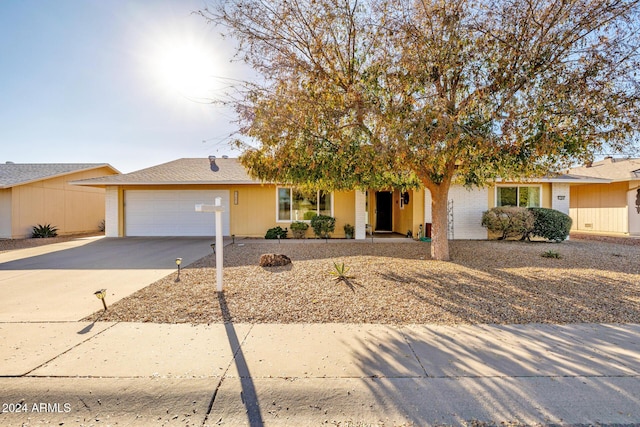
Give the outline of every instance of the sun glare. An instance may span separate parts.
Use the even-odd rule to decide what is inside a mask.
[[[172,93],[185,97],[198,100],[212,99],[216,84],[216,65],[213,50],[203,45],[190,40],[174,40],[170,42],[160,44],[157,51],[153,57],[152,65],[153,71],[159,86]]]

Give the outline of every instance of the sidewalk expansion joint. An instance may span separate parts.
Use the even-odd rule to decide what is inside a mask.
[[[117,322],[107,327],[103,330],[98,332],[84,340],[72,346],[66,350],[41,364],[19,376],[24,377],[30,376],[29,374],[46,365],[56,359],[66,354],[76,348],[91,340],[96,337],[119,324],[121,322]]]
[[[403,328],[399,328],[398,330],[403,337],[406,343],[410,349],[414,357],[420,366],[423,372],[426,377],[429,377],[429,375],[421,361],[410,342],[407,335],[402,329]]]
[[[220,389],[232,365],[236,363],[236,358],[247,338],[254,326],[254,324],[251,324],[249,329],[243,338],[241,342],[238,343],[238,345],[233,354],[233,356],[225,370],[222,374],[216,388],[213,393],[207,409],[207,411],[203,421],[202,426],[204,427],[209,424],[207,424],[212,411],[215,400]],[[233,323],[228,324],[233,328]]]

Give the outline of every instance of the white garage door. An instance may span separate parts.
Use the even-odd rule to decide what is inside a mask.
[[[211,212],[195,212],[195,204],[214,204],[215,197],[222,197],[222,204],[225,208],[223,215],[223,235],[230,236],[229,205],[229,191],[202,190],[130,190],[125,192],[125,236],[215,236],[215,214]]]

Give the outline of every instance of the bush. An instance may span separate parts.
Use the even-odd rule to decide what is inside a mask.
[[[293,222],[290,227],[294,238],[299,239],[301,239],[305,237],[306,231],[309,227],[309,224],[302,222]]]
[[[313,228],[315,236],[327,239],[329,238],[329,234],[335,230],[335,218],[330,216],[322,215],[317,215],[311,219],[311,227]]]
[[[283,229],[279,226],[267,230],[265,237],[265,239],[282,239],[286,238],[287,234],[287,229]]]
[[[528,208],[534,218],[534,224],[530,233],[532,235],[544,238],[551,241],[560,242],[566,240],[569,235],[572,223],[572,219],[567,215],[557,210],[545,208]]]
[[[43,225],[38,224],[32,228],[32,238],[43,238],[56,237],[58,231],[56,227],[49,224]]]
[[[313,211],[308,211],[304,213],[303,218],[305,220],[311,220],[318,215],[317,214],[317,213]]]
[[[499,235],[498,239],[503,240],[512,237],[519,237],[523,239],[529,236],[534,225],[534,216],[527,208],[517,207],[496,207],[484,212],[482,218],[482,226],[487,228],[490,231]]]

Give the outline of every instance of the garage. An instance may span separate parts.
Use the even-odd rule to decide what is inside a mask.
[[[215,214],[211,212],[195,212],[195,204],[214,204],[215,197],[221,197],[223,206],[229,206],[229,191],[215,190],[125,190],[124,195],[124,223],[126,236],[215,236]],[[228,209],[222,214],[223,220],[223,235],[230,235],[230,217]]]

